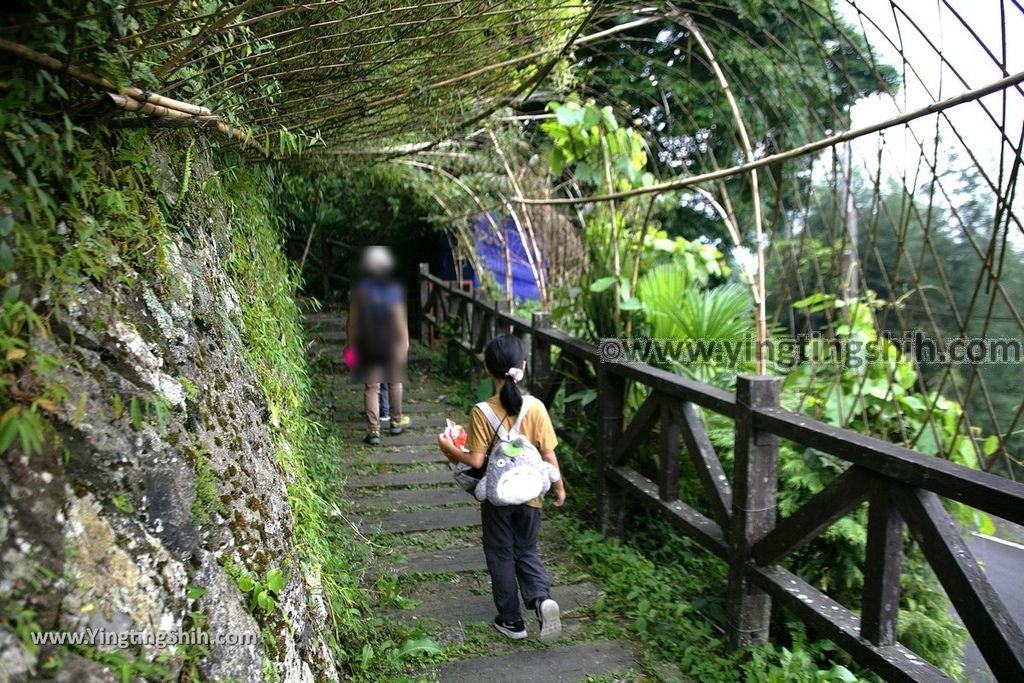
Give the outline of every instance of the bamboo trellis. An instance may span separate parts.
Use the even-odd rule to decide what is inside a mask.
[[[356,165],[416,153],[437,170],[471,155],[503,159],[480,126],[499,126],[535,145],[543,99],[562,97],[547,78],[559,67],[575,67],[586,95],[609,105],[646,131],[658,182],[633,194],[667,196],[725,225],[750,250],[764,249],[768,317],[794,335],[822,324],[791,305],[817,291],[851,299],[875,289],[878,331],[918,330],[939,342],[955,337],[1024,338],[1017,268],[1024,256],[1024,226],[1017,189],[1024,135],[1024,56],[1011,37],[1024,28],[1024,8],[1018,0],[994,0],[977,12],[954,0],[763,0],[705,2],[414,0],[394,2],[324,0],[299,4],[256,1],[194,3],[166,0],[122,4],[112,1],[74,4],[14,3],[0,26],[0,50],[18,65],[60,73],[82,103],[105,102],[116,123],[218,129],[226,142],[272,156],[282,129],[304,140],[300,146]],[[918,387],[968,407],[958,424],[983,467],[1015,476],[1024,457],[1024,364],[959,365],[952,362],[919,368]],[[629,195],[583,197],[570,177],[545,185],[524,163],[536,152],[502,146],[507,158],[492,210],[515,212],[537,263],[543,250],[578,249],[579,241],[557,239],[566,224],[585,220],[586,202],[629,199]],[[452,220],[479,213],[480,198],[434,190]],[[756,241],[750,180],[756,169],[764,241]],[[903,439],[920,447],[937,427],[930,424]],[[856,403],[843,411],[846,423],[868,419]],[[529,103],[523,110],[491,117],[497,109]],[[606,67],[619,61],[637,69],[625,74]],[[539,277],[557,291],[559,278],[542,272]],[[535,226],[555,226],[547,235],[533,236]]]

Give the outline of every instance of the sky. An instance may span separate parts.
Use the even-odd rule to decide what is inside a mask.
[[[1024,69],[1024,11],[1012,0],[838,0],[837,7],[849,21],[860,27],[882,60],[905,73],[905,80],[896,98],[873,96],[855,104],[852,115],[854,129],[987,85],[1004,77],[1003,69],[985,52],[985,46],[1003,63],[1005,51],[1006,71],[1011,75]],[[962,164],[971,163],[964,148],[969,147],[987,173],[997,180],[1000,166],[1000,150],[1004,151],[1003,166],[1008,171],[1013,155],[1011,144],[1001,139],[1000,124],[1014,147],[1019,144],[1024,120],[1024,95],[1014,89],[948,110],[948,122],[937,116],[927,116],[906,127],[885,132],[884,168],[891,173],[915,172],[921,150],[914,137],[925,145],[929,158],[935,156],[936,120],[940,120],[939,172],[949,168],[950,151],[959,155]],[[854,163],[871,170],[877,163],[878,135],[869,135],[853,144]],[[951,126],[964,138],[962,143],[954,136]],[[964,27],[956,13],[969,24],[970,30]],[[905,67],[899,48],[912,69]],[[983,104],[995,119],[994,122],[984,110]],[[1014,206],[1024,206],[1019,199]]]

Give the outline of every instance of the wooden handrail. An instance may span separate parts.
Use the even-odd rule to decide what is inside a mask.
[[[991,473],[971,469],[936,456],[926,454],[873,437],[849,430],[840,428],[782,409],[755,411],[755,422],[761,428],[802,445],[811,447],[899,482],[930,491],[1018,524],[1024,524],[1024,484]]]
[[[625,495],[629,495],[730,565],[726,605],[730,622],[730,644],[739,647],[766,639],[772,599],[846,650],[857,661],[890,681],[948,681],[953,679],[896,641],[904,524],[909,528],[959,613],[986,660],[999,680],[1024,680],[1024,632],[1012,618],[960,536],[958,527],[939,501],[940,496],[1024,525],[1024,484],[800,415],[779,407],[777,379],[739,377],[736,394],[645,364],[603,358],[599,347],[552,328],[549,313],[534,314],[532,322],[509,313],[506,302],[492,302],[440,280],[420,264],[420,315],[424,330],[439,323],[438,311],[463,330],[458,338],[448,340],[450,352],[466,352],[479,364],[488,335],[505,330],[531,341],[532,391],[550,403],[569,372],[578,382],[596,375],[597,414],[588,416],[596,437],[594,458],[600,528],[607,534],[623,534]],[[867,500],[870,507],[862,616],[857,615],[779,564],[791,552]],[[850,462],[851,467],[797,510],[779,521],[775,503],[780,437]],[[728,481],[697,411],[697,406],[735,420],[733,479]],[[680,446],[689,453],[712,518],[678,500]],[[629,456],[654,425],[660,423],[659,468],[655,481],[628,466]],[[646,400],[630,422],[625,421],[625,391],[628,380],[649,389]],[[557,363],[550,362],[553,349],[561,352]]]

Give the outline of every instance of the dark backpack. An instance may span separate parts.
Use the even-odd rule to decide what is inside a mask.
[[[354,293],[354,300],[358,310],[356,319],[355,344],[359,361],[369,366],[387,364],[393,361],[395,348],[399,339],[398,323],[395,318],[395,308],[401,303],[403,294],[400,286],[396,283],[387,283],[370,280],[365,280],[359,285]]]

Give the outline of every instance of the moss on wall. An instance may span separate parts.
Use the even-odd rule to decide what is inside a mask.
[[[75,122],[64,112],[65,98],[51,75],[12,68],[0,112],[0,123],[7,134],[0,150],[0,292],[0,447],[0,664],[16,678],[54,674],[87,677],[104,668],[126,678],[330,680],[336,678],[337,639],[325,630],[332,594],[318,571],[330,549],[315,542],[325,505],[302,469],[302,455],[312,431],[304,410],[309,390],[294,272],[283,254],[271,199],[277,180],[274,167],[246,162],[230,150],[215,151],[192,134],[108,130],[94,121]],[[245,647],[172,648],[40,647],[31,642],[31,631],[92,629],[169,631],[188,628],[253,636]],[[255,608],[241,576],[263,580],[265,593]]]

